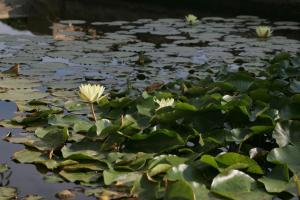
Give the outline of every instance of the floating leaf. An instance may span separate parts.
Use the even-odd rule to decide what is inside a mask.
[[[133,187],[131,191],[132,194],[136,194],[140,197],[139,198],[147,200],[157,199],[159,195],[158,193],[159,191],[159,183],[157,182],[149,181],[146,176],[147,175],[142,175],[144,176],[140,176],[135,182]]]
[[[15,188],[7,187],[0,187],[0,199],[3,200],[15,199],[17,196],[17,190]]]
[[[277,123],[272,136],[276,140],[277,144],[281,147],[283,147],[289,144],[290,143],[294,144],[296,143],[300,143],[300,138],[299,134],[300,126],[300,121],[292,120],[288,120],[290,121],[282,121]]]
[[[105,170],[103,173],[104,183],[107,185],[109,185],[115,182],[117,182],[117,184],[124,185],[131,182],[131,183],[133,182],[141,176],[140,173],[136,172],[121,172],[109,170]]]
[[[63,171],[65,170],[61,171],[60,170],[59,175],[60,175],[67,180],[71,182],[83,182],[88,183],[97,181],[97,179],[101,176],[95,172],[73,172]]]
[[[48,155],[46,155],[40,152],[36,151],[26,150],[27,149],[15,152],[13,158],[18,161],[22,163],[30,163],[41,164],[45,166],[49,169],[55,169],[57,166],[58,168],[58,164],[55,160],[49,159],[48,160]]]
[[[248,175],[240,171],[236,170],[230,170],[230,171],[222,173],[215,177],[211,185],[211,191],[217,194],[227,198],[239,200],[245,199],[249,200],[260,199],[272,199],[272,196],[265,192],[257,188],[255,180]]]
[[[169,200],[174,199],[191,200],[196,200],[196,196],[195,196],[192,188],[187,182],[182,180],[177,180],[179,181],[167,183],[168,184],[164,199]]]
[[[75,160],[97,160],[97,156],[101,153],[100,146],[100,145],[92,141],[83,139],[85,140],[83,140],[77,143],[72,144],[71,146],[67,146],[65,145],[61,150],[63,158],[67,158]]]
[[[41,196],[37,195],[26,195],[28,196],[24,197],[24,200],[40,200],[45,199]]]
[[[300,171],[300,162],[298,158],[298,156],[300,152],[300,146],[288,145],[281,148],[275,148],[268,154],[267,159],[270,162],[277,164],[287,164],[288,168],[295,173],[299,173]]]
[[[183,140],[179,134],[173,131],[165,130],[160,130],[162,131],[157,131],[148,136],[137,136],[126,144],[127,148],[132,151],[136,151],[149,152],[149,153],[154,152],[161,152],[165,150],[169,150],[185,144]],[[160,141],[159,143],[156,141]]]
[[[73,127],[74,132],[76,133],[80,132],[83,133],[87,133],[92,126],[92,124],[91,123],[87,121],[82,120],[80,121],[76,121],[76,122]]]
[[[214,167],[220,171],[222,172],[222,171],[226,170],[226,168],[234,169],[235,168],[239,169],[240,168],[246,168],[246,171],[251,173],[262,174],[264,173],[262,169],[257,163],[255,160],[251,159],[247,156],[242,155],[237,153],[229,152],[227,153],[223,153],[215,157],[215,158],[211,156],[206,155],[201,157],[201,161],[206,163]]]
[[[67,140],[69,136],[69,133],[67,128],[66,127],[62,129],[52,130],[50,131],[41,138],[44,144],[48,147],[52,149],[56,149],[63,146],[63,145]]]
[[[284,191],[287,189],[289,182],[289,173],[288,169],[286,165],[277,165],[268,175],[263,177],[258,180],[264,184],[267,191],[273,193],[279,193]]]
[[[56,194],[55,196],[60,199],[65,200],[74,198],[76,196],[75,193],[67,189],[66,189],[64,190],[63,190],[57,193]]]

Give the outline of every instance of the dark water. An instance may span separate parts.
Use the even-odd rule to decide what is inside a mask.
[[[51,25],[55,22],[67,19],[77,19],[84,20],[88,22],[101,21],[111,21],[126,20],[131,21],[143,18],[149,18],[153,19],[164,18],[182,18],[187,14],[191,13],[199,17],[234,17],[238,15],[254,15],[274,21],[300,21],[300,3],[294,3],[281,0],[278,1],[237,0],[162,0],[109,0],[111,1],[103,0],[30,0],[31,6],[28,12],[28,16],[24,18],[3,20],[9,25],[20,30],[29,30],[36,34],[51,34]]]
[[[12,144],[4,141],[1,139],[0,142],[0,163],[6,163],[10,168],[12,172],[11,176],[9,178],[9,182],[8,186],[17,188],[18,192],[18,196],[21,200],[25,195],[38,195],[43,196],[46,200],[56,199],[55,196],[56,193],[61,191],[64,189],[73,189],[77,186],[75,184],[67,183],[46,183],[43,179],[43,175],[38,171],[34,165],[28,164],[22,164],[14,162],[11,158],[15,152],[24,149],[23,145]],[[11,118],[16,110],[16,106],[15,103],[9,102],[0,101],[0,119],[7,119]],[[0,127],[0,138],[3,138],[9,131],[16,135],[23,131],[20,129],[11,129]],[[82,193],[76,191],[76,198],[73,199],[82,200],[87,200],[92,198],[85,197]]]

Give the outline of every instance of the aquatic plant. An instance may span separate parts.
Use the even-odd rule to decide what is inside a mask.
[[[9,121],[1,121],[2,126],[13,127],[22,127],[28,130],[35,130],[33,134],[23,136],[9,135],[6,140],[13,143],[21,143],[29,148],[15,152],[13,158],[20,163],[30,163],[43,166],[51,172],[53,176],[58,176],[68,181],[84,185],[93,185],[94,189],[86,189],[85,194],[99,197],[113,195],[114,198],[165,199],[260,199],[287,198],[300,195],[299,183],[300,163],[298,158],[300,153],[300,141],[298,135],[300,128],[300,81],[300,57],[295,57],[282,53],[273,58],[265,69],[256,75],[243,69],[233,72],[224,67],[218,73],[205,79],[191,78],[187,80],[179,80],[141,92],[131,87],[124,91],[110,93],[110,100],[106,97],[85,99],[88,103],[92,103],[103,118],[92,123],[87,116],[88,107],[75,99],[64,104],[43,100],[29,102],[26,106],[27,115],[17,116]],[[157,105],[173,105],[161,109],[157,112]],[[49,151],[54,155],[49,157]]]
[[[193,25],[199,22],[198,18],[194,15],[192,14],[190,14],[186,16],[185,17],[186,24],[187,22],[189,25]]]
[[[267,38],[272,36],[273,31],[270,26],[260,26],[256,27],[256,33],[259,38]]]

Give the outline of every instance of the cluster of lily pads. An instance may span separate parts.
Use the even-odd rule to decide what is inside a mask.
[[[69,91],[77,88],[83,82],[96,83],[100,82],[108,89],[119,89],[125,86],[128,79],[134,86],[142,88],[154,82],[174,81],[179,78],[187,78],[191,76],[203,78],[210,74],[216,73],[221,65],[226,65],[233,70],[243,67],[252,72],[259,72],[265,65],[265,60],[282,51],[294,54],[300,50],[299,34],[300,24],[296,22],[277,21],[273,22],[254,16],[238,16],[234,18],[207,17],[196,20],[196,24],[190,25],[182,19],[141,19],[134,21],[97,22],[90,23],[76,20],[61,21],[57,32],[73,38],[68,40],[60,40],[55,37],[55,24],[53,24],[53,36],[39,35],[0,35],[0,59],[1,71],[8,70],[12,65],[20,64],[20,76],[17,78],[0,75],[0,99],[21,102],[50,96],[59,99],[69,99],[74,97],[73,93]],[[267,39],[259,39],[255,34],[255,28],[261,25],[269,25],[274,31],[273,36]],[[91,27],[99,32],[94,38],[83,27]],[[263,29],[260,34],[266,35]]]
[[[83,100],[70,100],[64,103],[45,100],[32,101],[22,108],[27,112],[17,114],[11,121],[1,121],[2,126],[11,127],[21,127],[34,133],[23,135],[7,135],[4,139],[10,142],[24,144],[26,148],[15,153],[13,159],[21,163],[30,163],[46,169],[45,177],[61,181],[69,181],[93,188],[85,190],[85,194],[103,198],[116,199],[136,198],[145,200],[162,199],[229,199],[242,200],[282,198],[289,199],[300,195],[300,184],[299,180],[300,164],[299,156],[300,152],[300,56],[292,57],[288,54],[282,53],[273,58],[266,69],[258,74],[251,73],[242,68],[234,72],[223,68],[214,76],[210,76],[204,79],[192,78],[188,80],[180,80],[164,84],[153,84],[142,91],[129,86],[124,90],[117,92],[108,92],[98,85],[82,85],[77,92]]]
[[[273,32],[272,28],[270,26],[260,25],[255,28],[256,33],[258,38],[268,38],[272,36],[272,32]],[[195,25],[195,24],[199,23],[199,22],[198,18],[194,15],[192,14],[188,14],[190,15],[185,16],[185,20],[187,24],[191,25]]]

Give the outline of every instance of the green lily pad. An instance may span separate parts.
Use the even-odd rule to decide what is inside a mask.
[[[34,100],[41,99],[48,96],[48,94],[43,92],[39,92],[38,90],[28,89],[16,89],[14,90],[8,90],[7,92],[1,93],[0,94],[0,100],[8,100],[17,102],[21,102]]]
[[[0,187],[0,199],[3,200],[15,199],[17,196],[17,190],[15,188],[9,187]]]
[[[97,181],[97,179],[101,176],[95,172],[73,172],[63,171],[65,170],[59,172],[60,177],[61,176],[67,180],[71,182],[83,182],[88,183]]]
[[[142,136],[137,135],[135,138],[130,140],[126,145],[129,150],[138,152],[139,151],[152,153],[150,152],[160,152],[174,148],[185,145],[183,140],[179,134],[173,131],[163,130],[159,131],[157,131],[148,136]],[[156,141],[160,141],[159,143]]]
[[[231,170],[224,173],[222,173],[215,177],[211,185],[211,191],[217,194],[227,198],[238,200],[247,199],[247,200],[262,199],[272,199],[272,196],[257,187],[255,180],[248,175],[240,171],[236,170]]]
[[[76,160],[80,160],[91,159],[93,160],[98,158],[96,157],[101,153],[100,149],[100,145],[92,141],[87,140],[83,140],[79,142],[71,145],[72,146],[64,146],[61,150],[63,157],[64,158],[68,158]]]
[[[37,195],[26,195],[28,196],[24,197],[24,200],[40,200],[45,199],[41,196]]]
[[[299,131],[300,129],[300,121],[294,120],[290,120],[288,121],[282,121],[277,123],[272,136],[276,140],[277,144],[281,147],[283,147],[291,143],[291,144],[300,143]]]
[[[49,169],[54,169],[58,167],[58,163],[54,160],[50,159],[44,154],[38,151],[34,151],[23,149],[25,150],[18,151],[14,153],[13,158],[18,161],[22,163],[28,163],[41,164],[45,166]]]
[[[118,182],[118,184],[126,185],[128,183],[132,183],[141,176],[141,174],[137,172],[121,172],[109,170],[105,170],[103,173],[104,182],[106,185],[110,185],[111,184],[114,182]]]
[[[192,188],[187,182],[182,180],[177,180],[179,181],[167,183],[168,184],[164,199],[169,200],[174,199],[191,200],[196,200],[196,196],[195,196]]]
[[[237,153],[229,152],[227,153],[223,153],[215,157],[209,156],[210,155],[205,155],[201,157],[201,161],[206,163],[214,167],[220,171],[221,172],[225,170],[237,168],[236,169],[242,168],[246,168],[246,171],[251,173],[262,174],[264,173],[262,169],[257,163],[255,160],[251,159],[247,156],[242,155]]]
[[[300,165],[299,161],[298,156],[300,152],[300,146],[288,145],[281,148],[275,148],[268,154],[267,159],[270,162],[277,164],[287,164],[288,168],[296,174],[300,172]]]
[[[267,191],[273,193],[279,193],[284,191],[287,189],[289,182],[289,173],[288,169],[286,165],[277,165],[268,175],[263,177],[258,180],[264,184]]]
[[[136,180],[133,187],[131,191],[131,194],[135,194],[139,196],[139,198],[147,200],[157,199],[159,195],[159,183],[157,182],[150,181],[148,180],[146,175],[142,175]]]

